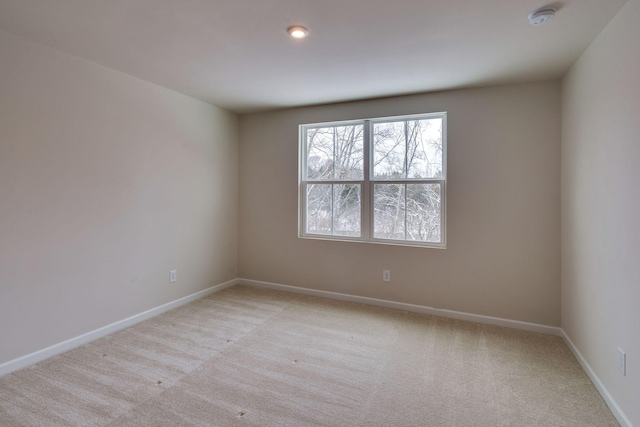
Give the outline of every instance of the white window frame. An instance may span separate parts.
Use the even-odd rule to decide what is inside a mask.
[[[298,237],[307,239],[356,242],[445,249],[446,245],[446,212],[447,150],[447,113],[443,112],[431,113],[331,122],[303,124],[299,125],[298,194]],[[425,178],[415,179],[409,178],[398,180],[375,180],[371,175],[374,158],[371,154],[373,143],[371,132],[374,123],[431,119],[439,117],[442,121],[442,178]],[[439,184],[441,192],[440,242],[430,242],[395,239],[382,239],[373,237],[374,206],[373,201],[373,188],[376,183],[383,184],[405,184],[409,183],[420,184]],[[363,125],[363,180],[306,180],[307,143],[306,138],[307,129],[338,126]],[[361,184],[361,237],[310,233],[306,233],[306,187],[311,184]]]

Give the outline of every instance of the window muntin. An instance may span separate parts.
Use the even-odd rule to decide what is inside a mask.
[[[446,113],[430,114],[300,126],[300,237],[322,238],[436,247],[445,247]]]

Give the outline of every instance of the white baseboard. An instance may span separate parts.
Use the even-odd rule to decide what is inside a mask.
[[[0,377],[21,369],[105,336],[206,296],[237,284],[241,284],[339,300],[366,304],[432,315],[449,318],[548,334],[562,337],[622,427],[634,427],[630,421],[623,412],[585,359],[563,329],[556,327],[494,317],[467,313],[393,301],[319,290],[248,279],[234,279],[181,298],[62,342],[7,362],[0,364]]]
[[[623,412],[574,344],[562,328],[556,327],[494,317],[440,309],[424,306],[366,297],[319,290],[248,279],[237,279],[240,284],[327,298],[354,302],[421,313],[462,320],[548,334],[562,337],[565,342],[584,370],[622,427],[634,427],[630,421]]]
[[[615,401],[609,392],[595,373],[581,353],[563,329],[561,329],[561,335],[567,345],[577,360],[598,391],[618,422],[619,422],[622,427],[633,427],[633,425]]]
[[[81,335],[48,347],[10,361],[0,364],[0,377],[39,362],[110,334],[163,313],[234,285],[238,283],[238,279],[234,279],[229,281],[178,299],[135,315]]]
[[[561,336],[561,329],[556,327],[500,318],[435,308],[412,304],[379,299],[339,293],[299,287],[255,280],[239,278],[238,283],[246,285],[284,291],[327,298],[360,303],[408,311],[473,322],[494,325],[529,331],[548,334],[557,336]]]

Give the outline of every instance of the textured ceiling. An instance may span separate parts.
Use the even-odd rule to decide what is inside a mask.
[[[536,0],[128,0],[0,0],[0,29],[234,111],[241,112],[485,85],[558,78],[564,73],[627,0],[569,0],[553,3]],[[555,20],[544,26],[532,27],[527,20],[528,12],[548,4],[559,8]],[[305,41],[288,38],[286,27],[299,23],[309,29],[310,35]]]

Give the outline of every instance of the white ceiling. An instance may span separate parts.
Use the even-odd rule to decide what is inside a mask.
[[[627,0],[566,0],[552,4],[541,0],[0,0],[0,29],[237,112],[243,112],[465,87],[557,78],[562,75]],[[559,8],[555,20],[544,26],[532,27],[527,20],[528,12],[548,4]],[[306,25],[311,35],[305,40],[292,40],[285,29],[292,24]]]

